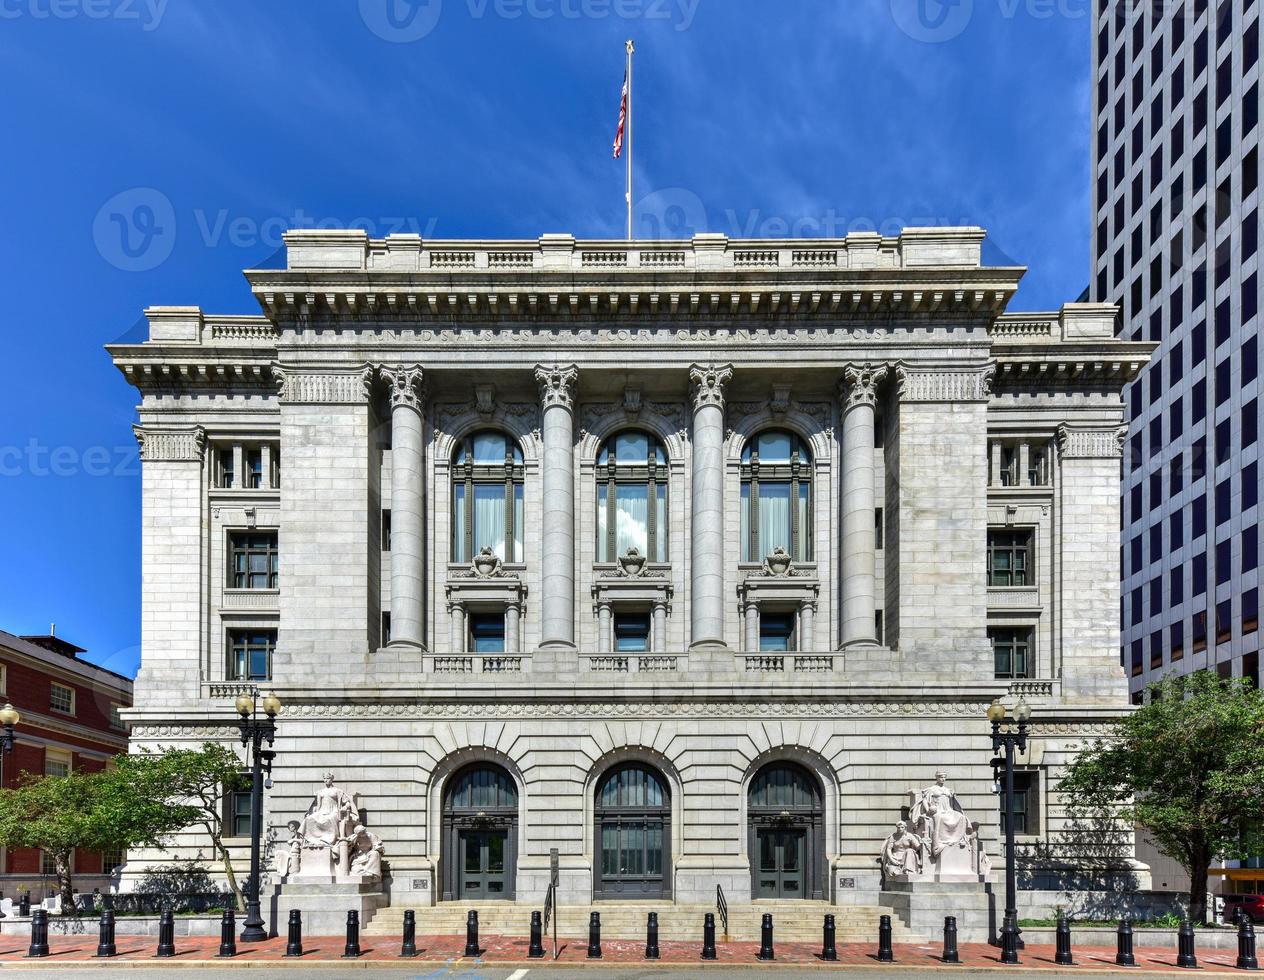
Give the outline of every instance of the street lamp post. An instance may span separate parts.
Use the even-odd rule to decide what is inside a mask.
[[[1016,889],[1014,786],[1014,752],[1026,752],[1027,727],[1030,716],[1030,707],[1021,698],[1015,707],[1016,729],[1008,727],[1007,710],[997,699],[993,701],[986,713],[991,724],[993,753],[1004,751],[1004,756],[993,760],[994,771],[1004,767],[1003,786],[998,772],[996,790],[1004,793],[1006,882],[1006,905],[1000,941],[1002,950],[1001,959],[1002,963],[1017,963],[1017,950],[1025,947],[1017,924]]]
[[[20,713],[7,701],[0,710],[0,726],[4,727],[0,736],[0,788],[4,787],[4,756],[12,753],[15,745],[14,729],[20,720]],[[7,917],[0,910],[0,918]]]
[[[249,747],[252,770],[251,803],[251,863],[247,889],[246,916],[240,939],[245,942],[256,942],[266,940],[268,936],[261,913],[260,897],[261,879],[260,857],[264,782],[263,775],[265,762],[270,782],[271,764],[276,753],[262,748],[263,740],[272,746],[276,731],[275,718],[281,708],[281,703],[275,695],[270,693],[262,699],[263,719],[258,716],[259,705],[256,694],[241,694],[235,701],[242,744]]]

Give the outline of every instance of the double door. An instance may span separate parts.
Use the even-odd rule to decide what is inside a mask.
[[[462,829],[459,833],[459,847],[458,900],[493,900],[510,898],[507,869],[508,832],[504,830],[490,829],[486,830]]]
[[[598,825],[598,878],[596,883],[597,897],[612,898],[663,898],[666,893],[666,845],[665,818],[657,816],[615,817],[601,819]]]
[[[805,898],[805,865],[807,833],[805,829],[791,828],[761,827],[756,829],[756,898]]]

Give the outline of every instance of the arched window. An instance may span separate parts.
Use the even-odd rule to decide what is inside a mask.
[[[754,811],[772,810],[780,813],[787,811],[815,811],[820,809],[821,802],[818,781],[801,765],[791,762],[776,762],[765,766],[759,771],[751,782],[748,797],[749,807]]]
[[[446,805],[451,810],[458,811],[467,810],[484,812],[501,809],[516,809],[518,800],[517,790],[512,778],[502,767],[490,764],[475,764],[460,771],[446,789]]]
[[[517,858],[518,793],[516,785],[506,769],[492,763],[480,762],[467,766],[456,773],[444,788],[442,808],[441,886],[444,900],[501,900],[514,898]]]
[[[664,449],[657,439],[643,431],[628,430],[614,435],[604,443],[598,455],[596,505],[597,561],[614,562],[632,547],[651,562],[667,561],[667,469]]]
[[[818,779],[800,764],[785,760],[771,762],[757,772],[748,789],[748,843],[752,872],[752,896],[758,898],[791,899],[821,899],[826,893],[827,861],[825,857],[823,797]]]
[[[515,441],[500,431],[481,431],[465,437],[458,445],[454,458],[452,479],[453,505],[452,559],[456,562],[469,562],[482,548],[489,548],[505,562],[521,561],[523,557],[522,535],[523,521],[523,454]]]
[[[758,562],[778,548],[783,548],[796,561],[811,560],[811,496],[812,462],[807,446],[797,435],[786,431],[771,430],[762,432],[750,439],[743,450],[740,521],[742,561]]]
[[[606,772],[597,784],[594,803],[596,865],[594,869],[595,896],[603,898],[664,898],[670,894],[670,852],[671,799],[668,785],[660,772],[644,763],[631,762],[619,765]]]

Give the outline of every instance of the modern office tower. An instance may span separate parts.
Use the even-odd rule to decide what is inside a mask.
[[[1122,660],[1138,704],[1146,685],[1165,673],[1210,668],[1225,676],[1259,678],[1260,421],[1258,228],[1259,82],[1259,4],[1254,0],[1129,3],[1100,0],[1094,34],[1093,300],[1119,304],[1122,337],[1159,342],[1157,355],[1125,392],[1130,428],[1124,463],[1122,514]]]

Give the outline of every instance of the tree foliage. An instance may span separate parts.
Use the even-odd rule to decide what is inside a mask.
[[[1095,741],[1071,763],[1060,785],[1073,814],[1112,813],[1147,830],[1161,852],[1178,861],[1191,877],[1190,914],[1205,917],[1207,874],[1213,860],[1243,858],[1264,851],[1264,695],[1244,680],[1225,680],[1206,670],[1181,677],[1170,676],[1149,688],[1148,702],[1120,720],[1110,738]]]

